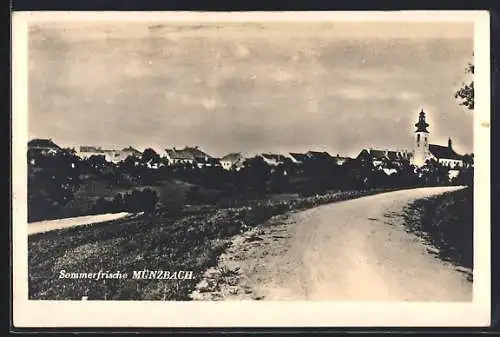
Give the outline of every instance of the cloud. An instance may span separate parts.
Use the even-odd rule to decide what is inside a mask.
[[[208,99],[202,99],[201,104],[202,102],[203,107],[208,110],[212,110],[216,108],[217,106],[217,102],[215,98],[216,97],[212,97]]]
[[[277,68],[272,74],[272,79],[273,79],[278,82],[288,82],[296,78],[295,77],[291,72],[289,72],[284,70],[280,68]]]
[[[397,81],[406,78],[410,78],[416,75],[414,72],[409,69],[397,69],[397,71],[389,71],[385,69],[376,68],[370,69],[355,69],[349,69],[349,71],[344,72],[345,75],[349,80],[354,81],[370,82],[371,84],[380,83],[384,83],[388,81]]]
[[[239,58],[245,58],[250,54],[250,50],[246,46],[241,44],[237,44],[236,48],[235,53]]]
[[[359,100],[366,99],[370,97],[372,97],[372,93],[368,92],[369,88],[365,87],[357,87],[351,86],[353,87],[347,87],[340,89],[336,94],[340,96],[347,99]]]
[[[396,97],[401,100],[415,100],[419,98],[420,96],[418,93],[406,91],[403,91],[396,94]]]
[[[335,94],[339,96],[349,100],[386,100],[393,99],[391,100],[409,101],[416,100],[421,97],[419,93],[415,92],[406,91],[406,90],[401,91],[391,88],[379,87],[366,85],[364,86],[358,85],[360,86],[346,86],[339,89]]]

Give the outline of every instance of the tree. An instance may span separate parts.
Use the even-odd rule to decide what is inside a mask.
[[[260,156],[256,156],[245,161],[245,167],[241,170],[240,179],[240,183],[248,187],[259,194],[263,194],[266,190],[267,182],[269,179],[270,171],[269,167]]]
[[[138,160],[135,156],[131,155],[130,155],[126,157],[124,161],[123,161],[121,166],[125,168],[126,169],[131,169],[135,168],[136,164],[138,161]]]
[[[465,82],[461,88],[457,90],[454,97],[461,100],[460,105],[465,107],[470,110],[474,110],[474,82],[472,78],[469,82]],[[465,69],[466,74],[474,75],[474,64],[469,63],[467,68]]]
[[[103,168],[107,163],[105,156],[101,155],[91,155],[87,160],[88,165],[94,168]]]
[[[457,177],[455,178],[453,182],[458,185],[460,185],[473,186],[474,180],[474,167],[472,166],[465,166],[467,167],[462,167],[459,172]]]
[[[465,154],[463,157],[463,166],[460,170],[458,176],[454,179],[454,183],[467,185],[471,187],[473,183],[474,167],[474,154],[472,153],[470,154]],[[474,110],[474,83],[473,79],[468,83],[464,83],[462,87],[455,93],[455,98],[459,98],[463,101],[459,104],[470,110]],[[474,65],[470,63],[466,69],[466,74],[474,75]]]
[[[160,203],[160,210],[162,213],[166,213],[170,215],[176,215],[181,213],[182,209],[186,203],[186,194],[178,186],[172,185],[165,185],[161,187],[160,186],[158,198]]]
[[[28,168],[28,217],[30,221],[45,219],[51,217],[61,210],[64,206],[72,200],[76,191],[80,186],[78,158],[71,153],[66,151],[63,151],[51,156],[40,154],[33,152],[28,152],[28,160],[31,164]]]
[[[160,157],[158,153],[153,149],[152,148],[148,148],[144,150],[144,151],[141,158],[141,162],[144,164],[151,163],[159,163],[160,161]]]
[[[471,167],[473,167],[474,163],[474,154],[472,153],[470,154],[465,154],[463,157],[463,163],[466,168]]]
[[[112,203],[112,207],[114,212],[120,212],[123,210],[124,204],[123,198],[121,194],[122,193],[118,193],[113,199]]]
[[[449,183],[449,177],[448,175],[449,169],[434,159],[428,159],[423,167],[420,168],[422,181],[424,184],[434,186],[445,185]]]

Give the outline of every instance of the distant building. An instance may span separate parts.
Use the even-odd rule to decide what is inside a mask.
[[[287,157],[295,164],[302,164],[306,162],[309,158],[306,154],[300,153],[289,153]]]
[[[220,159],[220,164],[223,169],[228,170],[240,170],[245,160],[245,158],[242,153],[238,152],[236,153],[230,153],[224,156]]]
[[[333,159],[333,157],[327,152],[312,151],[308,151],[306,154],[308,158],[312,160],[327,161],[332,161]]]
[[[277,166],[284,163],[285,159],[285,156],[280,154],[264,153],[259,155],[264,161],[267,165],[272,166]]]
[[[79,157],[83,159],[87,159],[91,157],[92,156],[100,156],[105,157],[105,153],[103,149],[101,147],[89,146],[80,146],[77,152],[76,152]]]
[[[186,147],[183,149],[178,149],[174,148],[165,150],[165,158],[169,166],[173,166],[183,164],[195,165],[199,167],[210,167],[219,166],[219,160],[209,155],[201,150],[196,146],[194,147]]]
[[[121,162],[123,161],[130,156],[135,158],[139,158],[142,156],[142,152],[136,149],[131,146],[118,150],[110,150],[106,152],[106,150],[105,149],[105,154],[107,154],[106,160],[115,163]]]
[[[415,138],[412,161],[412,164],[419,167],[425,165],[427,160],[433,159],[444,165],[451,167],[459,167],[463,166],[463,156],[455,152],[452,146],[452,141],[450,137],[448,141],[448,146],[443,146],[429,143],[430,133],[428,130],[429,125],[425,119],[425,113],[422,109],[419,115],[419,119],[415,126],[417,128],[415,132]]]
[[[121,150],[108,149],[104,149],[100,146],[80,146],[77,152],[78,156],[83,159],[87,159],[92,156],[99,156],[103,157],[108,162],[113,163],[117,163],[125,160],[129,156],[140,157],[142,153],[138,150],[130,146],[125,148]]]
[[[373,166],[378,167],[385,166],[389,163],[400,163],[404,161],[409,161],[411,155],[406,151],[383,150],[375,149],[370,149],[362,149],[361,151],[355,159],[363,163],[367,163],[370,162]]]
[[[166,149],[165,152],[165,157],[169,166],[173,166],[181,164],[194,164],[195,160],[194,156],[188,151],[184,150],[179,150],[175,148],[171,149]]]
[[[333,159],[337,165],[343,165],[345,163],[353,160],[353,158],[342,156],[341,157],[338,153],[337,155],[333,157]]]
[[[452,140],[449,138],[447,147],[433,144],[429,144],[429,157],[435,159],[440,163],[446,166],[452,167],[459,167],[463,166],[463,156],[456,153],[452,146]]]
[[[28,150],[33,152],[37,152],[46,155],[52,155],[57,153],[61,151],[63,149],[60,147],[51,140],[53,139],[34,139],[28,142]]]
[[[123,160],[130,156],[138,158],[142,156],[142,152],[136,149],[131,146],[124,148],[121,150],[120,151],[120,156],[122,159]]]
[[[154,162],[151,160],[146,163],[146,167],[147,167],[151,169],[158,169],[165,166],[163,163],[159,162]]]
[[[197,163],[197,166],[201,168],[202,167],[219,167],[221,166],[220,159],[218,158],[210,157],[205,160]]]

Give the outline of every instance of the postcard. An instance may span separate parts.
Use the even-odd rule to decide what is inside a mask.
[[[120,327],[487,326],[490,321],[490,154],[489,13],[484,11],[357,12],[19,12],[13,14],[13,112],[13,226],[13,318],[15,327]]]

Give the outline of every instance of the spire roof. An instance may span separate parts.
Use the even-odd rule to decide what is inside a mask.
[[[419,114],[419,119],[417,123],[416,122],[415,127],[417,127],[417,130],[414,132],[423,132],[428,133],[430,132],[426,129],[430,125],[426,122],[425,117],[425,113],[422,108],[422,110]]]

